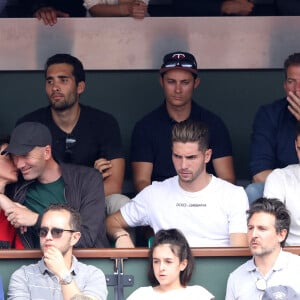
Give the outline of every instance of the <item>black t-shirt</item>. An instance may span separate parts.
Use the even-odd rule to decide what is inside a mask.
[[[52,136],[52,150],[54,158],[60,161],[92,167],[94,166],[94,162],[101,157],[105,158],[109,160],[124,157],[119,126],[117,122],[113,116],[109,114],[88,106],[80,105],[81,110],[79,119],[72,132],[68,134],[60,129],[53,121],[50,107],[41,108],[23,117],[17,121],[17,124],[30,121],[43,123],[50,129]]]

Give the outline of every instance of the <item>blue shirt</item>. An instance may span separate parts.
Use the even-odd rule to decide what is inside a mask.
[[[263,279],[266,283],[267,288],[280,285],[292,287],[298,295],[300,292],[300,279],[299,275],[300,269],[300,256],[285,251],[281,251],[278,256],[271,270],[264,276],[260,273],[254,262],[253,258],[240,266],[232,272],[229,276],[227,283],[226,296],[225,300],[252,300],[261,299],[264,292],[256,288],[256,281]],[[290,297],[285,299],[291,299]]]
[[[5,8],[7,4],[7,0],[0,0],[0,17],[6,17],[5,12]],[[2,299],[1,297],[0,299]]]
[[[284,98],[267,105],[260,107],[256,115],[253,125],[253,129],[251,145],[250,168],[250,172],[251,176],[263,171],[266,170],[285,167],[290,164],[298,163],[298,160],[295,148],[295,139],[296,133],[295,129],[297,120],[295,118],[288,110],[288,101]]]
[[[7,299],[37,300],[41,299],[46,300],[63,300],[63,297],[60,284],[58,279],[46,266],[42,258],[38,263],[25,266],[23,266],[13,273],[10,279],[7,296]],[[106,300],[108,292],[107,289],[105,276],[103,272],[94,266],[80,263],[73,255],[71,273],[81,293],[85,295],[93,297],[98,300]]]
[[[176,121],[170,118],[166,108],[166,104],[164,102],[162,105],[147,115],[141,120],[137,122],[133,131],[131,146],[131,162],[150,162],[153,164],[152,181],[161,181],[174,176],[177,175],[172,162],[172,144],[171,139],[172,129]],[[196,120],[206,123],[208,126],[210,134],[210,146],[212,149],[212,159],[228,156],[232,156],[232,148],[229,133],[222,120],[215,114],[203,108],[194,102],[192,102],[191,115],[190,113],[189,119]],[[211,160],[207,165],[207,171],[210,173],[215,174]]]

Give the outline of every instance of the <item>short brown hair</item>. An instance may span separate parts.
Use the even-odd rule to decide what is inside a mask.
[[[209,147],[209,132],[208,127],[205,123],[189,119],[184,121],[183,121],[174,125],[172,132],[172,144],[176,142],[186,143],[189,142],[196,142],[198,143],[198,147],[200,151],[204,151],[208,149]]]
[[[70,214],[70,226],[72,229],[72,230],[80,232],[81,230],[81,218],[80,213],[76,210],[65,204],[52,204],[48,206],[44,212],[41,218],[41,222],[42,220],[44,215],[49,211],[59,211],[64,210],[69,212]]]
[[[300,67],[300,53],[296,53],[292,54],[285,60],[284,65],[285,78],[287,79],[287,71],[290,66],[295,65],[299,65]]]

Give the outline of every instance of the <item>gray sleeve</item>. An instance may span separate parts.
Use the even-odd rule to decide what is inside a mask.
[[[95,297],[99,300],[106,300],[107,298],[108,293],[107,289],[105,276],[103,272],[99,269],[93,266],[88,266],[88,271],[87,269],[86,273],[88,277],[85,283],[84,289],[80,291],[83,295]]]
[[[7,299],[8,300],[16,299],[25,300],[27,299],[30,300],[30,293],[28,287],[26,276],[25,271],[24,273],[24,268],[19,268],[21,269],[16,270],[11,276],[8,288]]]

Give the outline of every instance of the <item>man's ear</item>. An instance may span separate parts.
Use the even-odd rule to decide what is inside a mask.
[[[205,157],[205,163],[208,163],[210,161],[212,154],[212,149],[208,148],[210,149],[205,150],[204,159]]]
[[[73,246],[80,240],[81,234],[80,232],[75,232],[72,234],[71,245],[72,246]]]
[[[84,81],[80,81],[77,86],[77,92],[79,95],[83,93],[85,89],[85,85],[86,86]]]
[[[278,237],[278,238],[280,244],[284,239],[285,241],[285,239],[287,235],[287,229],[283,229],[279,232]]]
[[[199,86],[200,82],[201,81],[199,77],[198,76],[195,80],[194,85],[194,89],[195,89]]]
[[[52,149],[50,145],[46,145],[44,148],[44,154],[45,160],[49,160],[52,156]]]
[[[161,75],[159,80],[161,87],[165,86],[164,85],[163,81],[163,77]]]

